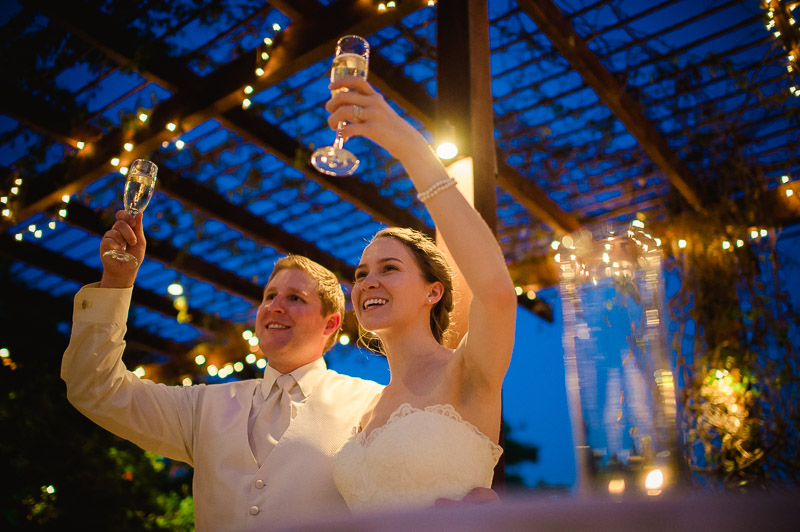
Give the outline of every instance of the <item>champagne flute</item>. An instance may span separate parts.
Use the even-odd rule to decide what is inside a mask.
[[[369,55],[369,43],[361,37],[353,35],[343,36],[338,40],[331,70],[331,82],[347,77],[367,78]],[[344,140],[341,131],[346,122],[339,122],[335,139],[331,146],[322,147],[314,151],[311,158],[312,165],[320,172],[334,176],[352,175],[358,167],[359,161],[357,157],[349,151],[343,148]],[[335,94],[349,89],[343,88],[332,92]]]
[[[129,168],[124,191],[124,207],[127,212],[134,216],[145,209],[151,199],[155,186],[158,167],[151,161],[143,159],[138,159],[133,161]],[[126,251],[124,246],[120,249],[113,249],[105,252],[103,256],[109,256],[121,262],[130,262],[138,266],[138,259]]]

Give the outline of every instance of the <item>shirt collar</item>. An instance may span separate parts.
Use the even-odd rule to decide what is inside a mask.
[[[316,385],[324,375],[327,367],[323,357],[319,358],[288,373],[295,378],[301,392],[305,398],[309,397]],[[269,365],[267,365],[263,376],[261,388],[263,397],[266,399],[278,377],[282,374]]]

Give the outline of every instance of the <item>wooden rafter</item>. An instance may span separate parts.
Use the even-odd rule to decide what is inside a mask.
[[[129,138],[119,129],[113,130],[93,146],[93,153],[78,158],[70,164],[58,164],[36,180],[42,185],[29,195],[19,212],[20,217],[25,218],[58,202],[64,194],[71,194],[111,171],[107,161],[119,154],[120,146],[127,141],[134,143],[134,150],[124,155],[123,165],[129,159],[146,156],[174,135],[165,128],[170,121],[185,129],[191,129],[208,119],[240,106],[244,87],[248,85],[260,91],[329,56],[338,37],[345,33],[370,34],[427,5],[423,0],[408,0],[389,13],[378,15],[371,3],[355,0],[341,0],[318,11],[318,17],[312,20],[304,20],[283,30],[272,51],[263,76],[256,78],[253,73],[257,60],[258,49],[244,53],[231,62],[193,84],[184,86],[153,110],[146,125]],[[44,4],[40,7],[56,19],[70,21],[65,23],[75,31],[98,27],[110,22],[85,13],[83,19],[73,17],[73,11],[58,8],[58,4]],[[115,48],[120,57],[130,57],[130,50]],[[106,32],[101,39],[92,33],[96,42],[114,37]],[[378,212],[380,205],[375,205],[371,211]],[[160,73],[165,78],[169,68]]]
[[[325,266],[336,274],[344,282],[351,283],[355,269],[345,262],[321,250],[311,243],[296,237],[279,226],[268,222],[263,218],[252,214],[240,206],[234,205],[217,193],[189,178],[185,178],[161,165],[159,171],[159,187],[168,194],[181,200],[181,202],[211,217],[224,220],[227,225],[257,242],[274,247],[283,252],[303,255]]]
[[[3,232],[0,236],[0,253],[12,260],[19,260],[60,277],[69,279],[84,285],[99,281],[102,276],[101,272],[84,264],[38,245],[25,241],[17,241],[10,235]],[[133,287],[132,302],[174,319],[178,314],[170,298],[138,287]],[[207,313],[201,309],[190,308],[188,312],[193,316],[192,323],[210,333],[216,334],[235,331],[236,327],[232,322]]]
[[[188,353],[193,348],[193,344],[166,339],[139,328],[132,326],[128,324],[125,336],[127,347],[133,349],[126,349],[124,360],[128,365],[137,365],[141,360],[136,355],[136,351],[141,351],[149,355],[154,353],[167,356],[171,362],[180,359],[181,355]],[[48,314],[60,320],[70,320],[73,312],[73,296],[53,296],[52,294],[26,287],[24,293],[25,304],[26,309],[47,309]],[[31,320],[41,319],[40,315],[30,317]],[[30,334],[30,331],[20,331],[21,334]],[[15,293],[10,297],[16,297]],[[9,331],[13,334],[16,331]],[[133,354],[128,352],[133,350]]]
[[[188,254],[172,246],[169,242],[157,239],[152,236],[147,236],[147,256],[158,261],[180,270],[185,274],[213,285],[219,290],[234,294],[257,305],[262,299],[262,287],[227,270],[221,268],[204,260],[200,257]],[[72,201],[69,205],[66,221],[101,237],[111,224],[99,213],[79,202]]]
[[[188,178],[184,178],[173,172],[165,164],[160,164],[159,177],[159,189],[170,195],[179,198],[186,204],[239,230],[254,240],[285,253],[305,255],[340,275],[340,280],[347,285],[352,282],[353,268],[343,261],[318,249],[310,243],[285,231],[281,228],[247,212],[208,188]],[[42,119],[50,114],[58,115],[54,109],[43,102],[30,109],[28,100],[20,100],[14,107],[15,115],[41,132],[54,138],[69,137],[71,133],[66,122],[48,123]],[[227,290],[257,302],[261,300],[261,289],[239,279],[224,270],[209,266],[205,268],[212,284],[221,284],[227,286]],[[168,249],[168,244],[162,243],[158,248],[149,247],[148,253],[159,253],[158,259],[171,264],[180,254],[175,249]],[[78,206],[74,206],[74,215],[83,217],[74,219],[76,223],[86,224],[96,233],[101,234],[109,227],[99,228],[97,220],[93,220]],[[196,258],[187,258],[186,263],[201,269],[204,261]],[[204,278],[201,271],[197,271],[200,278]]]
[[[624,89],[619,82],[605,67],[591,50],[581,36],[575,31],[556,5],[550,0],[518,0],[519,6],[537,25],[572,66],[594,90],[599,97],[637,140],[652,160],[664,173],[687,202],[696,210],[702,210],[702,204],[697,194],[695,181],[687,167],[670,148],[666,139],[645,115],[639,104]]]

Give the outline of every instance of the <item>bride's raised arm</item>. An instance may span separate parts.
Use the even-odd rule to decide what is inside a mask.
[[[514,337],[516,309],[516,295],[500,248],[493,234],[479,214],[456,189],[452,180],[424,137],[410,124],[401,118],[365,80],[346,79],[331,84],[332,88],[348,87],[349,92],[340,93],[328,102],[329,122],[332,126],[343,120],[349,122],[344,131],[345,136],[365,136],[386,149],[403,164],[463,276],[472,294],[469,315],[469,330],[459,347],[469,378],[484,379],[484,384],[499,388],[509,366]]]

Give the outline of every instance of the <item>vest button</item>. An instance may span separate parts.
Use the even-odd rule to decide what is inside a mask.
[[[255,481],[255,487],[258,489],[262,489],[265,485],[264,481],[260,479],[259,479]]]
[[[255,515],[259,513],[259,509],[258,506],[251,506],[249,510],[249,512],[251,515]]]

